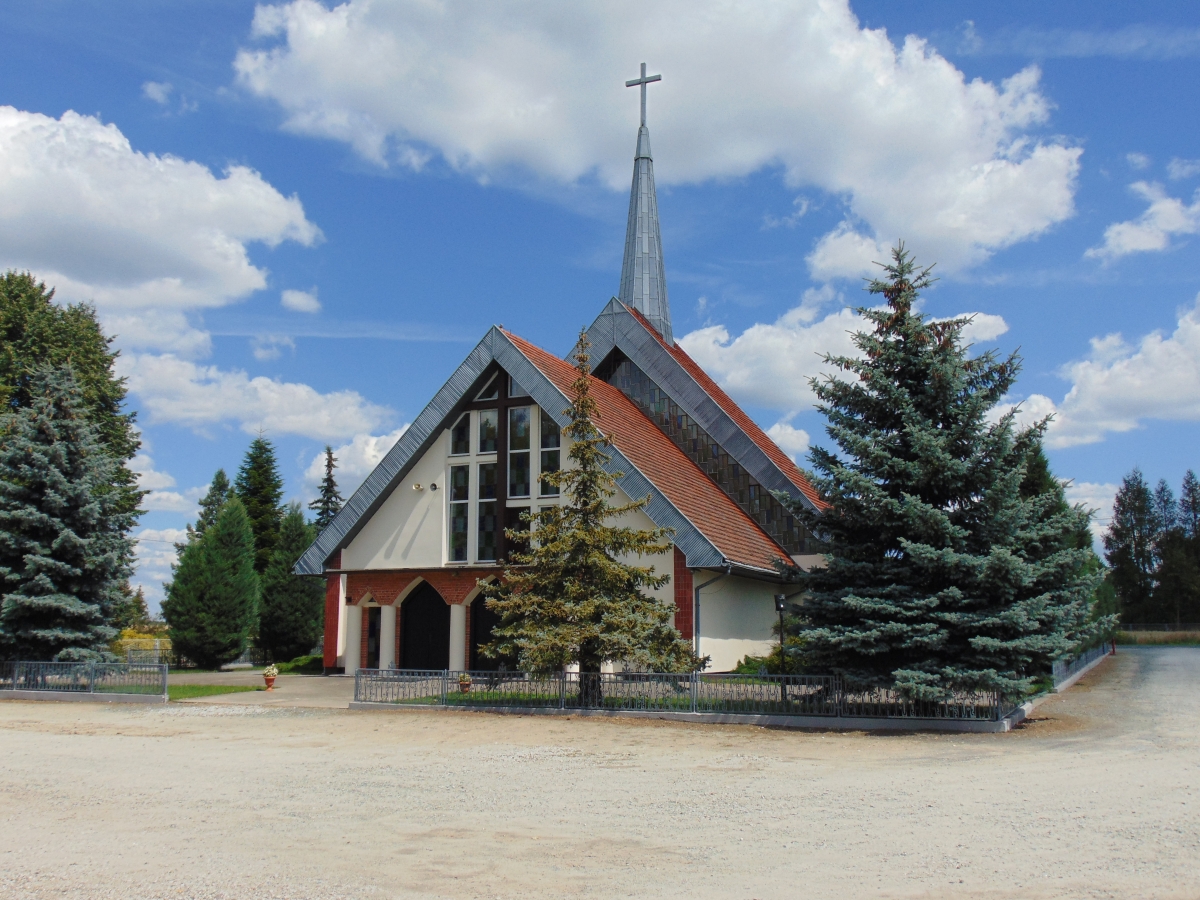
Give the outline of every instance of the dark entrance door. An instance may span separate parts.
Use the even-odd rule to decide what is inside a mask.
[[[382,608],[376,607],[366,607],[367,615],[367,655],[365,663],[366,668],[379,669],[380,649],[381,621]]]
[[[483,597],[478,597],[470,606],[471,616],[470,659],[468,664],[471,670],[488,671],[497,671],[502,664],[506,671],[516,671],[515,659],[506,657],[492,658],[479,652],[479,647],[492,641],[492,629],[501,622],[499,615],[487,608]]]
[[[429,583],[423,582],[401,604],[401,644],[400,667],[406,669],[418,669],[437,670],[447,669],[449,663],[450,609],[441,596]]]

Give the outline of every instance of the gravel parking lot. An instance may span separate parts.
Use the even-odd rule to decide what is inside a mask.
[[[544,898],[682,897],[727,898],[976,897],[1198,897],[1200,887],[1200,648],[1124,648],[1072,690],[1041,705],[1028,725],[1009,735],[881,735],[804,733],[624,720],[530,718],[449,712],[368,713],[281,704],[291,680],[269,704],[245,694],[153,708],[0,701],[0,897],[133,898]],[[336,679],[304,689],[333,697]]]

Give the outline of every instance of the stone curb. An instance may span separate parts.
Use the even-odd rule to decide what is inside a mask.
[[[168,696],[160,694],[141,694],[61,691],[18,690],[0,689],[0,700],[23,700],[122,703],[147,704],[160,704],[168,702]]]

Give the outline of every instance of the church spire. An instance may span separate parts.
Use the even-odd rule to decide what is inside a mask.
[[[627,87],[641,86],[641,123],[638,134],[619,295],[621,302],[643,314],[669,345],[674,343],[666,286],[658,213],[648,129],[646,125],[646,85],[661,80],[661,75],[646,76],[646,63],[641,63],[641,78],[625,82]]]

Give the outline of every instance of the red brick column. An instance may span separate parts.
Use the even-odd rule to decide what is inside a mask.
[[[675,606],[675,626],[685,640],[693,640],[693,574],[687,566],[686,557],[679,547],[674,547],[674,558],[673,590]]]

